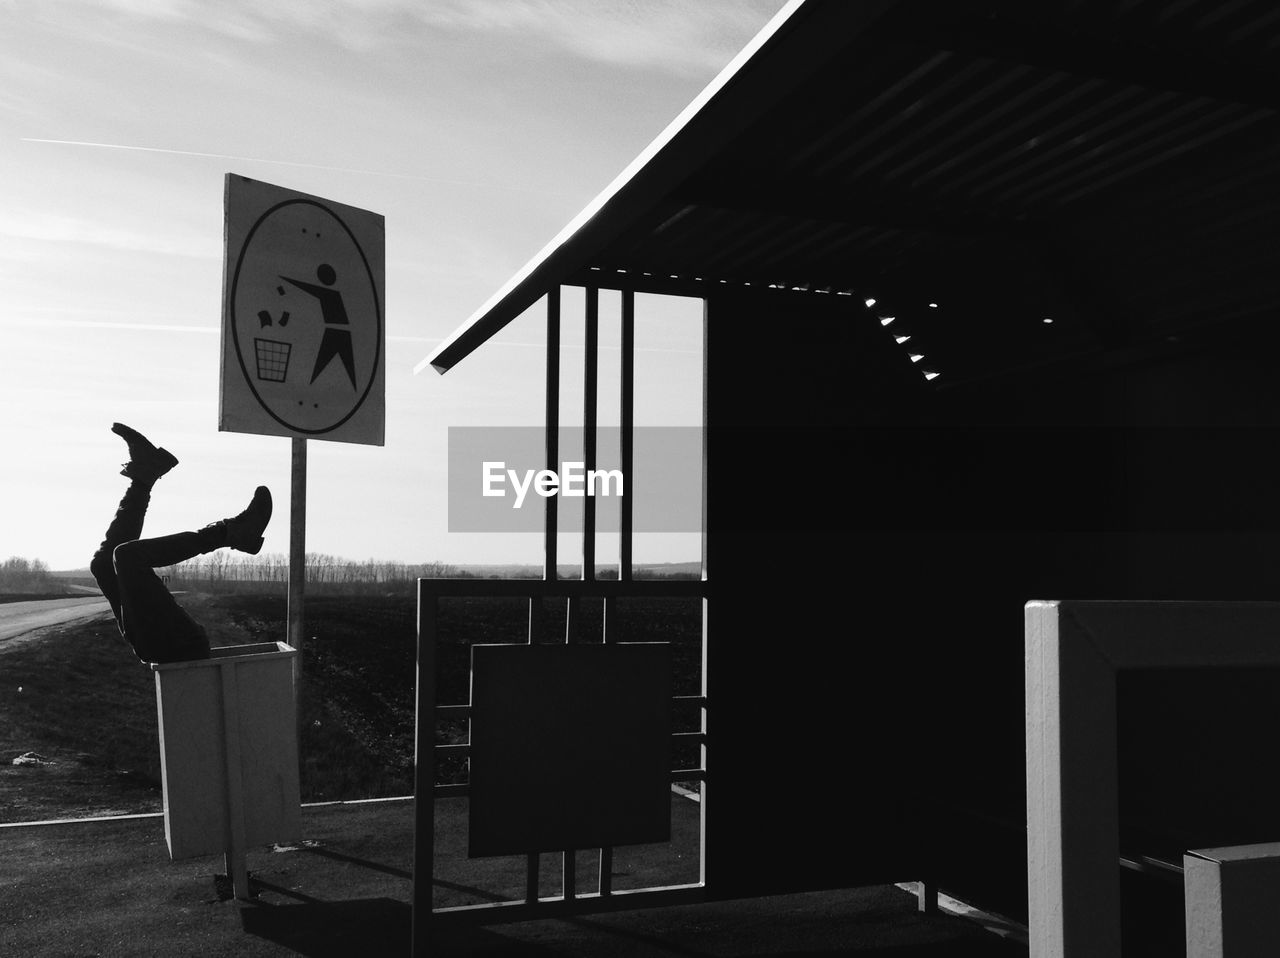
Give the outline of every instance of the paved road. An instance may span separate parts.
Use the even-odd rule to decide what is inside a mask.
[[[7,603],[0,603],[0,651],[13,646],[36,630],[109,613],[109,606],[105,598],[98,596],[77,596],[54,599]]]

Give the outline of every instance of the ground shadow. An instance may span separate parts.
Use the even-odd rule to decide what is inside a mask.
[[[456,926],[445,929],[433,929],[430,938],[433,953],[454,958],[555,958],[566,953],[539,943],[514,939],[478,926]]]
[[[954,937],[931,941],[903,941],[893,944],[876,944],[886,933],[885,925],[872,923],[860,934],[850,935],[851,924],[846,917],[832,918],[828,931],[817,936],[843,940],[821,943],[815,942],[813,928],[793,928],[785,919],[761,937],[748,941],[735,936],[732,941],[717,941],[714,936],[690,935],[688,929],[672,930],[668,933],[648,933],[633,927],[605,926],[591,919],[569,918],[566,923],[598,932],[602,939],[612,938],[632,943],[629,950],[620,946],[617,951],[631,953],[636,946],[653,948],[653,954],[683,958],[730,958],[737,955],[749,955],[753,958],[1026,958],[1029,949],[1018,942],[957,925]],[[895,923],[896,931],[888,933],[904,937],[937,935],[936,928],[930,931],[926,922],[913,932],[914,916],[906,916],[906,922]],[[802,949],[773,944],[794,937],[797,932],[810,939]]]
[[[1003,949],[999,942],[952,941],[935,943],[862,948],[853,947],[826,951],[777,952],[753,956],[753,958],[1012,958],[1019,955],[1026,957],[1027,949],[1012,945]]]
[[[337,861],[353,864],[386,874],[411,880],[413,876],[411,871],[356,857],[316,845],[306,847],[300,850],[305,853]]]
[[[879,946],[835,945],[824,949],[763,951],[747,946],[718,949],[713,942],[705,943],[709,950],[677,945],[658,936],[648,937],[618,936],[632,939],[626,945],[617,940],[611,947],[608,934],[602,934],[598,954],[648,954],[686,958],[725,958],[748,954],[754,958],[1020,958],[1025,958],[1028,950],[1013,943],[996,940],[973,940]],[[554,940],[539,942],[515,939],[477,927],[456,927],[446,930],[436,929],[431,936],[433,949],[452,958],[553,958],[561,956],[586,954],[586,946],[582,940],[558,943]]]
[[[883,943],[884,928],[868,934],[865,943],[849,939],[847,922],[832,918],[832,931],[842,941],[814,942],[809,928],[807,948],[773,947],[770,941],[717,940],[687,928],[646,931],[642,927],[609,927],[581,917],[565,919],[565,941],[558,942],[554,933],[537,941],[471,924],[433,924],[431,931],[432,951],[456,958],[553,958],[558,955],[583,954],[583,931],[597,935],[602,945],[619,953],[647,953],[698,958],[751,954],[756,958],[1026,958],[1027,946],[973,930],[956,928],[958,937],[940,941]],[[411,939],[411,908],[407,903],[386,898],[336,902],[304,901],[282,905],[258,903],[241,907],[243,930],[311,958],[343,958],[355,954],[386,955],[409,954]],[[781,940],[789,937],[786,922],[773,930]],[[910,938],[911,928],[897,928],[898,936]]]
[[[244,930],[248,933],[274,942],[309,958],[348,958],[353,955],[408,954],[410,946],[411,908],[407,903],[387,898],[333,902],[310,902],[282,905],[258,903],[241,907],[241,919]]]

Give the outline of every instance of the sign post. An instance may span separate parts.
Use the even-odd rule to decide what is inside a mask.
[[[306,514],[306,471],[307,439],[295,436],[291,441],[290,524],[289,528],[290,542],[286,614],[287,644],[301,654],[304,642],[306,554],[305,536]],[[303,660],[300,656],[295,676],[295,693],[300,703],[305,682]],[[304,713],[300,706],[297,710],[297,729],[300,740]]]
[[[296,437],[292,439],[290,520],[290,551],[287,614],[287,640],[289,645],[298,650],[302,650],[304,617],[305,565],[306,482],[307,458],[307,442],[305,438]]]
[[[382,215],[228,173],[225,180],[225,243],[219,419],[219,431],[290,437],[292,442],[287,642],[294,650],[302,650],[304,631],[306,479],[308,438],[382,446],[385,434],[385,229]],[[243,854],[227,865],[236,889],[248,888]],[[301,674],[295,690],[301,692]]]

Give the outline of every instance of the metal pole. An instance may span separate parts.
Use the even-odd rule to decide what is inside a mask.
[[[434,865],[435,739],[437,695],[436,658],[438,635],[438,596],[428,594],[419,579],[418,598],[415,750],[413,864],[411,928],[411,958],[425,958],[429,955]]]
[[[623,495],[620,507],[618,576],[620,581],[629,582],[632,578],[633,517],[631,508],[634,411],[634,378],[635,298],[634,291],[628,289],[621,291],[620,443],[620,464],[623,477]],[[613,847],[601,847],[599,862],[598,890],[601,897],[612,896]],[[617,641],[612,634],[616,619],[616,600],[608,596],[604,601],[604,621],[602,641],[606,643]]]
[[[305,438],[293,437],[292,441],[291,460],[290,537],[289,575],[287,605],[287,644],[298,651],[294,673],[294,686],[296,721],[296,732],[299,744],[299,762],[304,761],[301,746],[304,717],[302,700],[305,677],[303,646],[304,614],[305,562],[306,472],[307,447]]]
[[[307,439],[294,437],[292,442],[290,522],[290,548],[287,617],[287,642],[293,648],[301,650],[303,641],[304,612],[305,561],[306,480]]]
[[[620,524],[619,581],[630,581],[632,576],[633,540],[632,481],[634,442],[634,361],[635,339],[635,293],[631,290],[623,290],[621,296],[621,367],[620,400],[620,463],[624,487],[620,507]]]
[[[584,468],[588,475],[597,466],[597,429],[598,413],[597,394],[598,370],[599,290],[589,286],[585,291],[584,408],[583,447]],[[596,531],[596,513],[594,499],[590,494],[583,497],[582,544],[582,578],[587,581],[595,581]]]
[[[222,705],[224,756],[224,766],[226,778],[225,807],[227,819],[226,843],[224,856],[228,877],[232,884],[234,898],[243,901],[251,901],[251,896],[247,866],[245,820],[238,697],[238,684],[235,666],[229,661],[224,661],[219,669]]]
[[[558,286],[547,293],[545,431],[546,468],[559,474],[561,470],[558,447],[560,423],[559,409],[560,367],[561,294]],[[544,579],[552,581],[558,579],[558,496],[549,496],[544,499],[545,507],[544,534]]]
[[[709,505],[711,458],[710,434],[712,397],[710,361],[712,345],[711,326],[711,301],[704,298],[702,313],[702,358],[701,409],[702,444],[701,511],[701,579],[709,581],[710,510]],[[700,729],[703,735],[700,753],[702,770],[713,769],[714,749],[707,746],[716,732],[714,725],[708,721],[708,703],[712,701],[713,686],[708,682],[713,656],[710,647],[713,637],[713,611],[705,592],[702,602],[701,692],[703,701],[700,710]],[[699,788],[699,881],[714,893],[718,879],[714,871],[708,873],[708,855],[713,846],[708,841],[708,784],[705,776]],[[709,778],[713,771],[705,773]]]
[[[558,285],[548,291],[546,298],[545,417],[545,446],[546,468],[558,474],[561,470],[559,459],[560,398],[561,290]],[[545,497],[544,532],[544,580],[555,581],[558,577],[558,496]],[[530,597],[530,624],[528,641],[531,645],[543,639],[545,630],[545,610],[542,596]],[[540,870],[540,854],[534,851],[528,854],[526,860],[526,903],[536,903],[539,896]]]

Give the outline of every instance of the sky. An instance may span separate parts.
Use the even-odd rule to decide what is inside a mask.
[[[117,474],[128,453],[110,424],[126,422],[178,456],[181,464],[155,486],[146,535],[194,528],[241,511],[258,483],[270,486],[277,506],[264,551],[288,552],[290,440],[218,431],[224,176],[234,173],[384,215],[386,233],[386,435],[383,447],[308,441],[307,549],[359,560],[465,563],[541,561],[541,536],[447,531],[447,430],[463,426],[539,426],[543,415],[543,311],[534,308],[446,375],[413,369],[622,171],[783,6],[783,0],[121,0],[0,0],[0,393],[5,400],[0,426],[0,555],[40,559],[56,570],[85,567],[127,482]],[[700,423],[701,304],[664,297],[637,298],[637,425],[688,426]],[[581,297],[565,291],[562,416],[568,425],[581,419]],[[601,294],[601,424],[616,422],[617,294]],[[650,534],[636,537],[636,561],[688,561],[700,555],[695,536]],[[572,562],[579,542],[565,536],[560,559]],[[597,550],[606,559],[617,537],[602,534]]]

